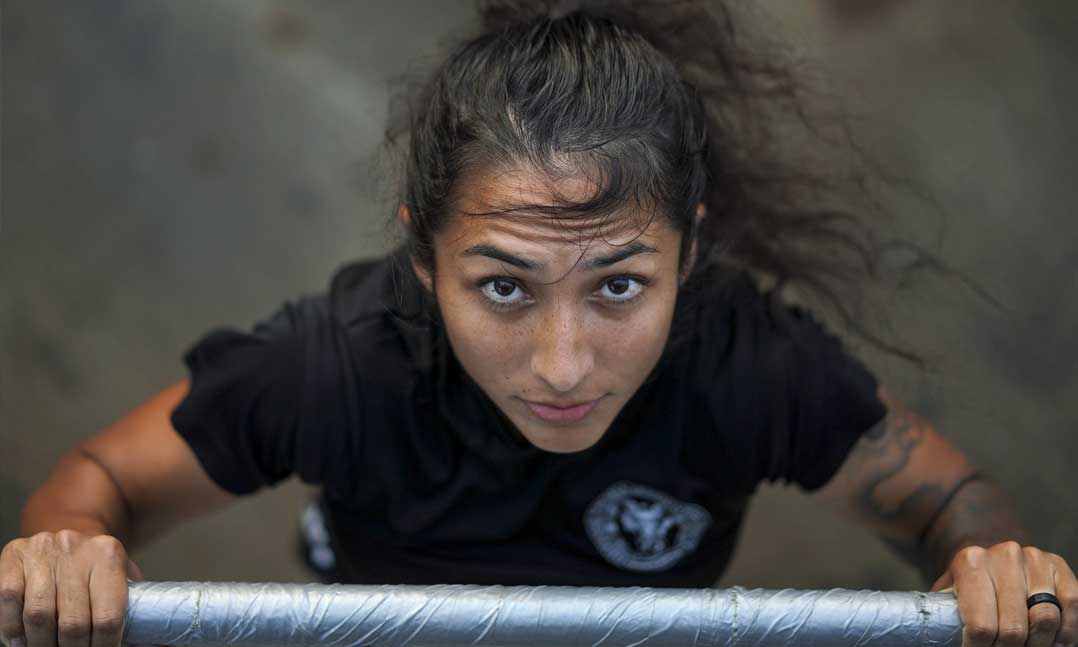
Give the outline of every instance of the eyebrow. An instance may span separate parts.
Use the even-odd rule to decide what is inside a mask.
[[[461,255],[466,257],[471,256],[483,256],[497,260],[526,271],[535,271],[543,269],[545,265],[540,262],[520,257],[505,251],[495,246],[486,244],[480,244],[467,248]],[[584,261],[583,266],[586,270],[593,271],[611,266],[638,254],[645,253],[657,253],[658,249],[638,241],[634,241],[623,246],[617,251],[605,256],[595,257]]]

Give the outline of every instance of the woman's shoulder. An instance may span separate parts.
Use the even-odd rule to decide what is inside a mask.
[[[386,277],[391,256],[349,261],[334,271],[325,288],[284,300],[271,312],[253,325],[252,335],[265,341],[276,341],[290,339],[306,339],[313,336],[324,336],[327,331],[343,331],[372,320],[386,309]]]
[[[433,354],[431,337],[433,332],[429,300],[415,276],[406,250],[399,248],[381,257],[352,261],[340,267],[333,275],[324,298],[324,314],[339,333],[351,356],[366,367],[373,361],[384,367],[408,368],[410,374],[413,369],[423,371],[431,366]]]
[[[218,330],[202,339],[196,348],[201,355],[217,356],[240,347],[250,348],[261,357],[278,357],[281,363],[294,365],[299,363],[324,369],[331,366],[414,366],[420,364],[427,353],[424,341],[427,330],[422,318],[408,315],[417,297],[401,272],[412,269],[394,252],[381,257],[351,261],[339,267],[331,276],[325,289],[286,300],[267,316],[257,321],[249,333],[231,329]]]
[[[689,348],[693,355],[703,350],[712,356],[726,349],[736,341],[744,341],[744,336],[749,332],[745,327],[756,328],[761,324],[760,316],[764,311],[767,299],[758,282],[748,270],[737,266],[716,262],[698,269],[681,288],[672,339],[678,347]]]
[[[346,327],[357,325],[372,319],[380,318],[389,313],[407,317],[411,313],[418,312],[421,301],[406,253],[401,248],[379,257],[354,260],[338,268],[331,278],[325,298],[328,311],[339,325]]]
[[[699,274],[688,285],[683,326],[691,355],[713,370],[734,370],[742,374],[751,367],[768,374],[779,364],[792,358],[819,356],[821,351],[842,352],[842,341],[808,306],[786,299],[781,291],[747,269],[736,266],[716,263]]]

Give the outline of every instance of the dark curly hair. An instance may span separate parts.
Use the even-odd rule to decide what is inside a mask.
[[[875,226],[885,213],[866,188],[869,180],[883,176],[853,144],[844,120],[811,110],[810,96],[781,47],[742,33],[741,6],[697,0],[480,0],[480,31],[458,42],[431,75],[402,93],[391,110],[386,143],[401,154],[399,201],[410,209],[408,248],[415,261],[433,268],[433,235],[447,224],[461,179],[477,169],[522,167],[538,171],[552,183],[571,174],[588,178],[599,188],[582,203],[556,194],[555,204],[518,204],[477,217],[524,211],[554,218],[608,216],[631,202],[663,215],[682,236],[682,262],[693,239],[699,247],[693,273],[717,262],[745,269],[774,283],[773,296],[789,284],[833,309],[854,332],[878,348],[926,367],[921,356],[872,332],[862,319],[865,285],[883,278],[888,253],[905,252],[908,270],[928,267],[953,274],[941,261],[910,242],[879,240]],[[855,173],[835,173],[836,150],[853,154]],[[708,214],[696,228],[696,204],[704,203]]]

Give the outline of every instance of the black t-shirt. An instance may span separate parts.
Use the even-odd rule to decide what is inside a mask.
[[[747,274],[717,265],[696,274],[679,296],[673,330],[662,359],[595,446],[574,454],[547,453],[522,439],[455,360],[435,309],[400,251],[383,259],[346,266],[336,274],[327,293],[291,301],[248,333],[227,329],[210,332],[184,355],[192,380],[191,392],[172,414],[172,422],[214,481],[230,492],[246,495],[294,474],[321,487],[330,539],[346,581],[369,583],[465,583],[676,586],[710,586],[728,563],[748,501],[760,481],[787,481],[810,491],[824,485],[840,466],[856,439],[885,415],[874,378],[808,312],[761,291]]]

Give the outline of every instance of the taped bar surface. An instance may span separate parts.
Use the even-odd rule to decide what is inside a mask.
[[[594,647],[635,646],[658,647],[728,646],[779,647],[883,647],[920,646],[960,647],[961,627],[954,595],[939,593],[853,591],[849,590],[681,589],[571,587],[514,587],[459,585],[417,586],[359,586],[355,585],[143,582],[130,584],[125,643],[143,645],[311,645],[401,647],[517,646],[524,647]]]

